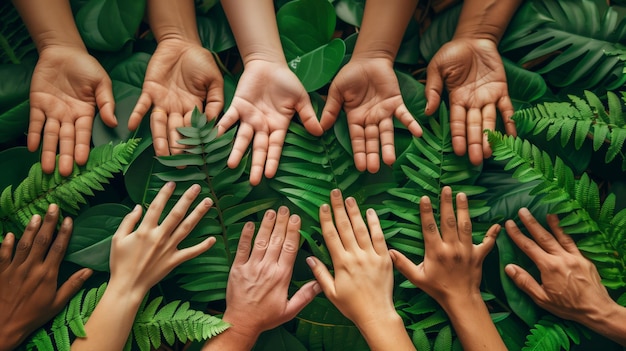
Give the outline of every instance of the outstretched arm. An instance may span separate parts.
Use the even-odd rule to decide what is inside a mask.
[[[90,149],[92,127],[96,106],[100,111],[103,122],[110,127],[114,127],[117,123],[114,113],[114,103],[111,81],[104,69],[95,58],[89,55],[76,27],[68,0],[12,0],[24,21],[39,52],[39,58],[32,78],[30,90],[30,120],[27,144],[31,152],[38,150],[43,133],[43,145],[41,157],[42,170],[48,174],[55,170],[57,145],[59,150],[59,171],[64,177],[72,173],[74,161],[81,166],[86,163]]]
[[[87,350],[91,351],[106,350],[122,350],[127,340],[137,311],[147,291],[177,266],[209,249],[215,243],[215,238],[211,237],[194,246],[178,250],[177,246],[186,237],[212,205],[212,201],[207,198],[203,200],[185,217],[190,206],[200,192],[200,185],[194,185],[188,189],[163,221],[159,224],[159,220],[168,200],[174,191],[175,184],[171,181],[163,187],[154,199],[139,226],[135,228],[141,217],[142,212],[140,204],[124,218],[112,239],[110,261],[111,277],[104,294],[85,325],[86,337],[76,339],[71,347],[71,351]]]
[[[336,189],[331,192],[331,205],[324,204],[320,208],[320,221],[324,238],[333,262],[334,277],[320,260],[312,256],[306,259],[325,294],[336,307],[357,326],[367,342],[371,350],[386,350],[408,351],[416,350],[406,331],[401,317],[396,312],[392,297],[393,289],[393,272],[392,263],[378,218],[373,208],[367,211],[367,226],[364,222],[355,199],[351,197],[345,200],[345,206],[340,190]],[[331,213],[331,206],[334,217]]]
[[[252,141],[252,163],[250,173],[250,183],[256,186],[264,175],[269,178],[273,177],[277,170],[285,137],[292,117],[297,112],[304,126],[311,134],[319,136],[324,132],[318,121],[306,91],[294,73],[288,68],[279,37],[272,0],[223,0],[222,5],[232,29],[244,64],[244,71],[238,83],[232,103],[218,124],[218,129],[220,134],[239,121],[240,125],[231,154],[228,160],[228,166],[233,168],[238,165]]]
[[[150,122],[156,156],[182,153],[182,146],[176,142],[181,138],[176,128],[190,125],[191,115],[195,107],[203,111],[209,119],[217,117],[223,108],[223,78],[210,51],[202,47],[196,24],[194,0],[173,1],[165,0],[149,0],[147,4],[147,17],[158,44],[156,49],[148,65],[141,95],[130,117],[129,127],[132,131],[137,128],[141,120],[148,110],[153,106]]]
[[[543,228],[526,208],[521,208],[517,214],[535,241],[523,235],[513,220],[506,221],[506,230],[510,237],[516,244],[537,266],[541,273],[541,285],[523,268],[513,264],[506,265],[505,271],[518,287],[529,295],[538,306],[562,318],[578,322],[626,347],[626,309],[613,301],[602,283],[596,267],[581,254],[572,238],[562,230],[557,215],[548,215],[547,220],[552,234]]]
[[[395,161],[394,134],[392,117],[396,116],[409,130],[414,136],[421,136],[421,128],[404,104],[393,68],[394,61],[408,23],[417,4],[416,0],[399,0],[391,2],[384,0],[367,0],[362,25],[353,54],[349,62],[340,71],[331,84],[327,100],[320,123],[326,131],[334,124],[342,107],[346,111],[354,156],[355,166],[361,171],[367,170],[373,173],[379,170],[379,149],[381,149],[384,164],[390,165]]]
[[[502,36],[510,20],[522,0],[499,1],[495,0],[465,0],[453,39],[441,47],[429,63],[427,70],[427,80],[425,91],[427,101],[426,114],[431,115],[438,109],[444,85],[449,92],[450,108],[450,121],[454,152],[458,155],[463,155],[468,151],[471,162],[476,165],[481,163],[483,159],[491,156],[491,150],[483,129],[494,130],[496,125],[496,108],[501,112],[507,134],[516,135],[514,122],[510,118],[514,111],[509,96],[504,68],[497,47]]]
[[[398,251],[390,250],[395,267],[416,286],[422,289],[439,303],[447,313],[456,332],[465,350],[507,350],[491,318],[487,307],[482,299],[479,288],[482,275],[482,264],[485,257],[493,247],[500,226],[496,224],[489,229],[480,245],[472,244],[472,231],[467,198],[464,193],[459,193],[456,198],[457,212],[455,217],[452,201],[452,190],[448,187],[443,187],[441,197],[440,215],[441,233],[438,229],[434,217],[432,204],[426,195],[420,199],[420,214],[425,245],[425,260],[417,266]]]

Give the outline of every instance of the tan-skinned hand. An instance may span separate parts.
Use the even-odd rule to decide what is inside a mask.
[[[313,281],[305,284],[289,299],[288,290],[299,245],[300,236],[299,231],[301,223],[300,217],[296,215],[289,215],[289,210],[283,206],[278,211],[268,210],[265,214],[252,247],[252,239],[255,230],[253,222],[247,223],[243,228],[236,254],[229,276],[226,292],[226,310],[222,319],[232,325],[228,332],[242,337],[239,343],[254,342],[262,331],[269,330],[294,318],[321,290],[317,282]]]
[[[60,263],[62,262],[72,231],[72,221],[68,216],[64,219],[55,239],[53,233],[58,223],[59,207],[53,204],[49,207],[42,224],[41,216],[36,215],[32,217],[19,241],[14,256],[13,251],[15,237],[11,232],[6,235],[0,247],[0,326],[0,341],[0,350],[11,350],[22,342],[27,336],[50,320],[64,308],[72,296],[78,292],[87,278],[92,274],[91,270],[86,268],[79,270],[57,289],[57,281]]]
[[[159,225],[159,220],[168,200],[174,192],[175,185],[172,181],[164,185],[150,205],[142,221],[135,230],[135,227],[141,218],[142,211],[139,205],[123,219],[112,239],[110,262],[111,277],[109,284],[109,288],[123,289],[126,293],[142,299],[149,289],[161,280],[173,269],[180,264],[208,250],[216,241],[215,237],[210,237],[196,245],[179,250],[177,247],[207,212],[213,203],[208,197],[204,199],[187,215],[187,211],[200,192],[200,186],[196,184],[187,189],[163,221]]]
[[[260,183],[263,174],[269,178],[273,177],[277,171],[284,141],[289,125],[294,114],[298,114],[305,128],[312,134],[318,136],[322,135],[323,130],[319,123],[306,91],[294,73],[283,63],[277,63],[260,60],[252,60],[247,62],[243,73],[240,79],[231,105],[217,125],[220,136],[239,120],[240,124],[232,151],[228,160],[228,166],[233,169],[238,165],[252,141],[252,163],[250,173],[250,184],[255,185]]]
[[[30,120],[27,144],[31,153],[38,149],[43,135],[43,144],[41,158],[42,170],[46,173],[51,173],[55,170],[57,145],[59,150],[59,170],[61,175],[66,176],[71,174],[75,160],[78,165],[84,165],[89,155],[93,121],[97,107],[104,123],[110,127],[117,126],[117,121],[114,115],[114,101],[111,81],[107,73],[97,60],[88,53],[85,48],[53,46],[49,46],[41,50],[32,78],[30,90]]]
[[[496,126],[496,106],[500,112],[508,135],[516,135],[515,125],[511,117],[514,112],[512,104],[508,94],[508,89],[504,67],[495,42],[489,39],[457,38],[447,43],[440,48],[430,62],[427,69],[427,78],[425,93],[427,101],[426,114],[431,115],[438,109],[444,86],[448,89],[450,106],[450,124],[454,153],[461,156],[468,152],[470,160],[475,166],[482,163],[483,159],[491,156],[492,152],[483,130],[494,130]]]
[[[152,56],[148,65],[141,95],[129,119],[129,129],[135,130],[148,110],[153,107],[150,118],[150,123],[156,156],[163,156],[182,153],[183,145],[176,143],[181,137],[176,128],[191,125],[191,114],[196,107],[205,113],[208,119],[216,118],[222,110],[224,102],[223,91],[223,78],[216,64],[212,54],[198,43],[177,39],[164,39],[159,42],[156,50]]]
[[[324,130],[328,130],[334,123],[342,107],[346,112],[356,168],[361,171],[367,170],[373,174],[380,169],[379,150],[382,150],[382,159],[385,164],[390,165],[395,161],[394,136],[393,116],[397,117],[409,130],[413,135],[419,137],[422,133],[421,127],[405,106],[400,91],[398,81],[394,72],[392,60],[381,58],[353,59],[342,68],[332,82],[320,123]]]

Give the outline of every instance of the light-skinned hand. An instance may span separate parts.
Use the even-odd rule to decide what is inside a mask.
[[[483,159],[491,156],[492,152],[484,130],[494,130],[496,126],[496,106],[500,112],[508,135],[516,135],[515,125],[511,117],[514,112],[512,104],[508,94],[508,89],[504,67],[495,42],[489,39],[458,38],[448,42],[440,48],[430,62],[427,68],[427,80],[425,90],[427,105],[425,111],[427,115],[432,115],[439,107],[444,86],[448,89],[450,106],[450,124],[454,153],[461,156],[468,152],[470,160],[475,166],[482,163]]]
[[[64,308],[72,296],[78,292],[87,278],[93,273],[90,269],[84,268],[73,274],[61,287],[57,289],[57,282],[59,267],[63,259],[72,231],[72,221],[68,216],[64,219],[55,239],[53,233],[58,223],[59,211],[58,205],[51,204],[42,222],[41,216],[35,214],[28,223],[13,255],[15,236],[11,232],[6,235],[0,247],[0,326],[0,341],[0,350],[11,350],[23,341],[26,337],[51,319]]]
[[[380,165],[379,150],[382,150],[382,159],[385,164],[391,165],[395,160],[393,115],[397,117],[409,130],[413,135],[419,137],[422,133],[421,127],[405,106],[401,95],[397,78],[393,70],[393,64],[392,60],[381,58],[353,59],[342,68],[332,82],[320,123],[324,130],[328,130],[334,123],[342,107],[346,112],[354,158],[356,168],[361,171],[367,170],[372,173],[378,172]]]
[[[233,100],[228,110],[217,124],[220,136],[239,120],[240,124],[232,151],[228,160],[228,166],[233,169],[238,165],[252,141],[252,163],[250,173],[250,183],[256,185],[260,183],[263,174],[269,178],[273,177],[277,170],[285,137],[291,120],[294,114],[298,113],[305,128],[313,135],[320,136],[323,132],[312,106],[308,94],[294,73],[288,68],[286,64],[260,60],[252,60],[247,63],[237,86]]]
[[[57,145],[59,150],[59,173],[65,177],[71,174],[75,160],[78,165],[85,165],[89,154],[93,121],[97,107],[104,123],[110,127],[117,126],[117,121],[114,115],[114,101],[111,81],[107,73],[97,60],[88,53],[85,48],[53,46],[49,46],[41,50],[32,78],[30,92],[30,120],[27,143],[30,152],[38,150],[43,135],[43,144],[41,158],[42,170],[46,173],[51,173],[55,170]]]
[[[176,143],[181,137],[176,128],[191,125],[191,114],[196,107],[205,113],[208,119],[216,118],[222,110],[224,102],[223,93],[223,78],[210,51],[206,50],[200,44],[180,39],[165,39],[160,41],[148,65],[141,95],[129,119],[129,129],[134,130],[138,127],[143,117],[153,105],[150,121],[156,156],[163,156],[182,153],[183,145]]]

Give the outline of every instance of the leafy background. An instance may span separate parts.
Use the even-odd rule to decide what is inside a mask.
[[[520,138],[489,133],[495,156],[478,168],[452,152],[446,102],[433,118],[423,115],[425,68],[437,49],[452,37],[461,6],[420,5],[404,36],[396,62],[396,72],[407,107],[424,128],[423,138],[414,138],[398,123],[396,131],[397,162],[375,174],[361,173],[354,168],[345,115],[321,139],[309,135],[294,117],[287,135],[278,174],[255,187],[248,185],[249,156],[233,171],[225,165],[236,132],[235,128],[218,139],[212,123],[196,115],[192,126],[181,130],[190,151],[182,156],[155,158],[147,122],[132,134],[124,127],[140,92],[147,64],[157,45],[143,19],[146,1],[72,0],[72,7],[82,38],[112,77],[119,127],[110,130],[96,117],[93,133],[93,149],[87,166],[75,168],[72,176],[42,175],[37,153],[29,153],[24,146],[28,117],[28,89],[37,55],[21,19],[8,1],[0,2],[0,167],[5,171],[0,179],[0,239],[10,230],[20,234],[30,214],[42,212],[49,202],[58,202],[64,214],[75,218],[75,229],[61,273],[62,280],[82,265],[97,271],[67,309],[23,344],[21,349],[69,349],[70,340],[84,332],[82,328],[108,281],[108,255],[110,239],[122,218],[136,202],[147,207],[161,185],[170,180],[178,181],[177,196],[191,183],[200,183],[203,195],[211,197],[216,204],[182,245],[192,245],[212,234],[219,240],[210,251],[182,265],[151,290],[137,317],[127,349],[199,350],[204,340],[225,328],[214,316],[223,312],[227,276],[242,225],[249,219],[258,223],[264,210],[284,204],[303,217],[303,241],[294,272],[292,289],[313,278],[303,259],[312,254],[331,265],[317,222],[317,210],[334,187],[356,198],[363,208],[374,207],[381,218],[388,244],[419,262],[425,254],[416,200],[426,194],[437,204],[441,188],[446,185],[468,194],[477,242],[490,224],[516,217],[517,208],[527,206],[540,220],[548,212],[557,213],[586,256],[596,264],[613,298],[625,305],[626,161],[624,146],[626,135],[626,5],[625,1],[583,0],[528,0],[521,5],[500,44]],[[277,18],[281,41],[289,64],[308,91],[319,115],[330,80],[350,58],[364,9],[364,0],[276,0]],[[502,232],[485,262],[481,290],[497,327],[510,350],[622,350],[619,346],[575,323],[559,319],[538,308],[502,271],[512,261],[537,274],[536,268]],[[254,350],[321,350],[368,349],[355,326],[340,314],[325,297],[319,296],[293,320],[261,336]],[[418,350],[449,350],[462,348],[445,314],[433,299],[397,275],[393,299]],[[203,45],[214,53],[224,74],[226,107],[230,104],[242,66],[229,25],[217,0],[196,0],[198,28]]]

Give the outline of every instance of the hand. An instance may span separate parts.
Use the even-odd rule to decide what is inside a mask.
[[[342,106],[346,112],[356,168],[361,171],[367,170],[372,173],[379,171],[379,145],[380,143],[384,164],[391,165],[395,160],[393,116],[395,115],[409,130],[415,136],[421,136],[422,130],[418,123],[405,106],[401,95],[398,82],[393,69],[393,62],[386,59],[353,59],[341,69],[331,84],[329,92],[320,123],[325,130],[329,129],[336,120]]]
[[[444,83],[449,92],[450,108],[450,120],[453,148],[456,154],[460,156],[468,151],[470,160],[475,165],[479,165],[483,159],[491,156],[492,152],[483,130],[494,130],[496,125],[496,106],[500,110],[504,123],[506,132],[511,135],[516,136],[515,125],[511,117],[514,111],[508,94],[506,77],[501,58],[494,41],[487,39],[471,39],[465,38],[450,41],[439,49],[428,65],[425,92],[427,101],[426,114],[431,115],[436,111],[439,106]]]
[[[285,137],[292,117],[297,111],[305,128],[313,135],[320,136],[323,132],[312,107],[308,94],[293,72],[284,64],[274,63],[258,60],[251,60],[246,66],[238,84],[232,103],[218,124],[218,129],[220,135],[240,119],[240,124],[232,151],[228,161],[228,166],[233,169],[238,165],[253,138],[252,155],[252,163],[250,173],[250,182],[254,185],[259,184],[265,168],[265,176],[269,178],[273,177],[277,170]]]
[[[135,130],[148,110],[154,105],[150,119],[156,156],[162,156],[181,153],[183,145],[176,143],[181,137],[176,128],[191,125],[191,115],[195,107],[203,110],[209,119],[216,118],[223,109],[223,79],[210,51],[204,49],[201,45],[177,39],[165,39],[160,41],[148,65],[141,95],[129,119],[129,129]]]
[[[242,337],[239,341],[242,345],[247,342],[254,343],[259,334],[263,331],[271,329],[292,319],[310,302],[321,289],[315,280],[305,284],[288,300],[288,289],[292,274],[293,266],[299,247],[299,231],[301,223],[299,216],[295,215],[289,216],[289,210],[283,206],[276,212],[269,209],[265,214],[251,252],[251,243],[254,232],[254,226],[252,222],[247,223],[242,231],[237,251],[229,276],[226,292],[226,310],[222,319],[233,325],[229,329],[229,333],[236,333]]]
[[[177,247],[207,212],[212,205],[212,201],[208,198],[203,199],[188,216],[184,218],[191,204],[200,192],[200,186],[196,184],[192,186],[185,192],[162,222],[158,223],[160,217],[168,200],[174,191],[176,185],[172,182],[168,182],[159,192],[149,207],[146,214],[138,228],[133,231],[141,216],[142,212],[139,205],[124,218],[112,239],[110,262],[111,277],[108,290],[112,287],[123,289],[125,293],[140,300],[148,291],[153,286],[169,273],[173,268],[186,261],[195,257],[209,249],[216,241],[215,237],[210,237],[198,244],[178,251]]]
[[[463,192],[456,195],[457,214],[456,219],[452,203],[452,192],[449,186],[442,189],[440,211],[441,235],[437,228],[430,199],[426,196],[422,197],[420,201],[420,214],[425,246],[425,254],[424,261],[416,266],[407,258],[399,252],[394,250],[390,251],[394,264],[399,271],[416,286],[420,288],[436,300],[446,309],[452,303],[462,303],[462,301],[481,301],[479,287],[482,274],[482,264],[485,257],[494,245],[496,237],[501,225],[495,224],[488,230],[481,244],[475,246],[472,242],[472,226],[470,218],[467,197]]]
[[[92,273],[90,269],[84,268],[75,273],[57,290],[57,280],[60,263],[63,259],[72,231],[72,220],[67,216],[63,221],[57,236],[53,241],[53,232],[58,222],[59,210],[56,205],[50,205],[43,221],[39,215],[33,215],[18,243],[14,257],[13,250],[15,237],[11,232],[6,235],[0,247],[0,312],[0,339],[2,343],[0,350],[11,350],[23,341],[27,336],[47,322],[60,312]]]
[[[43,145],[41,158],[42,170],[46,173],[51,173],[55,170],[57,143],[60,151],[59,164],[60,175],[67,176],[72,173],[75,158],[77,165],[85,165],[89,154],[93,121],[97,105],[105,125],[113,128],[117,123],[114,113],[114,102],[111,81],[106,72],[96,59],[83,48],[52,46],[42,50],[33,74],[30,91],[30,120],[27,143],[29,151],[34,152],[39,146],[43,129]]]
[[[505,267],[505,271],[518,287],[530,296],[538,306],[562,318],[579,322],[589,326],[600,315],[610,309],[606,307],[615,305],[602,283],[596,268],[590,261],[583,257],[572,238],[559,227],[559,221],[557,215],[547,215],[547,222],[554,236],[543,228],[526,208],[521,208],[518,213],[522,222],[529,231],[535,241],[525,236],[511,219],[505,223],[505,227],[508,234],[515,243],[537,266],[541,273],[541,285],[527,272],[517,265],[509,264]]]

